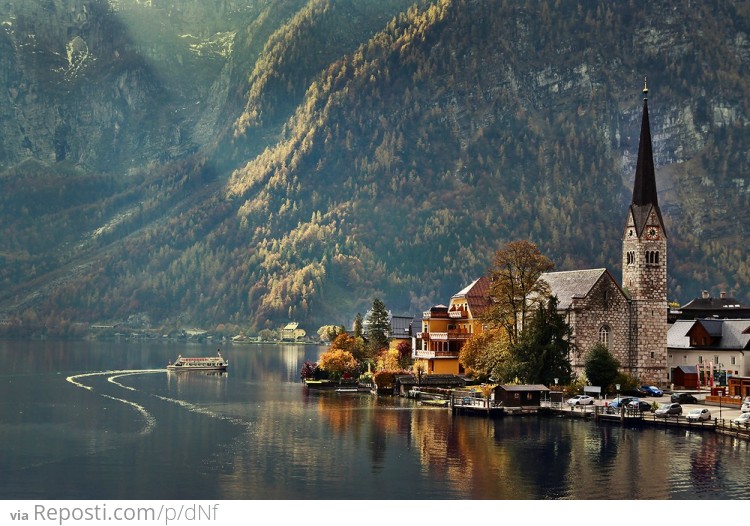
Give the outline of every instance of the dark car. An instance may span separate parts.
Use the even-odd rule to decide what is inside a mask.
[[[671,395],[671,402],[675,403],[686,404],[695,404],[699,402],[696,397],[690,394],[686,393],[675,393]]]
[[[635,397],[646,397],[650,396],[650,393],[643,389],[638,387],[629,388],[622,391],[622,394]]]
[[[655,415],[658,417],[678,416],[682,414],[682,406],[678,403],[670,403],[668,404],[663,404],[655,411]]]
[[[652,408],[651,404],[645,401],[641,400],[632,400],[627,406],[630,411],[643,412],[650,412]]]

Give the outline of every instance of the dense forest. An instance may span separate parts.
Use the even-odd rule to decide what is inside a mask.
[[[330,0],[249,2],[162,2],[55,0],[47,22],[68,24],[41,44],[21,31],[31,15],[0,1],[0,79],[11,96],[0,100],[0,114],[7,118],[0,145],[0,318],[6,326],[23,325],[66,334],[82,324],[135,320],[142,326],[232,327],[253,332],[296,319],[310,330],[327,323],[348,324],[378,296],[395,313],[418,314],[487,272],[494,251],[515,238],[532,240],[562,270],[605,266],[620,275],[622,230],[634,176],[644,79],[647,75],[659,197],[669,230],[669,300],[684,304],[706,288],[750,303],[750,265],[745,242],[750,224],[750,96],[750,11],[745,3],[620,2],[447,0],[334,2]],[[96,44],[102,26],[116,32],[117,38]],[[102,128],[94,141],[86,141],[95,125]],[[45,22],[34,11],[37,32]]]

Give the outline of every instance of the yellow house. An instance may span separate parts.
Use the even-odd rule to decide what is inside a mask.
[[[413,356],[416,365],[421,367],[426,374],[463,374],[464,370],[458,359],[461,348],[472,335],[481,333],[483,329],[481,317],[489,304],[489,289],[490,281],[486,276],[475,281],[452,297],[448,306],[438,305],[423,313],[422,331],[416,335],[416,341]]]

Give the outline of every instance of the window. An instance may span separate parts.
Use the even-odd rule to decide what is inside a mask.
[[[651,359],[654,359],[655,357],[655,353],[653,350],[650,354]]]
[[[687,355],[683,355],[683,364],[687,364]]]
[[[703,364],[703,357],[704,356],[700,355],[698,357],[698,362],[699,364]]]
[[[608,347],[609,343],[609,327],[605,325],[606,326],[602,326],[599,330],[599,342]]]
[[[715,355],[714,358],[714,364],[719,364],[719,356]]]
[[[731,360],[731,365],[736,365],[736,358],[737,357],[733,356],[729,359]]]
[[[657,251],[647,251],[649,250],[645,251],[645,256],[646,264],[649,265],[658,265],[659,263],[659,252]]]
[[[626,253],[626,255],[627,265],[631,265],[635,264],[635,252],[631,251],[630,251]]]

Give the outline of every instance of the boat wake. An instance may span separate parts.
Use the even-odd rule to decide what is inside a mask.
[[[66,377],[66,381],[76,386],[90,391],[94,391],[93,387],[85,384],[79,380],[90,377],[111,375],[106,379],[119,387],[133,391],[138,390],[115,381],[119,377],[139,374],[164,373],[165,369],[148,369],[146,370],[115,370],[86,373]],[[156,425],[156,420],[146,408],[134,402],[106,394],[100,393],[99,395],[105,398],[119,402],[132,407],[140,413],[145,423],[139,434],[146,435],[152,432]]]
[[[142,391],[117,381],[123,377],[143,374],[164,373],[166,369],[144,369],[142,370],[114,370],[84,373],[67,377],[66,381],[76,386],[94,392],[94,387],[83,383],[81,379],[100,376],[108,376],[107,381],[120,388],[134,392]],[[250,428],[250,422],[236,417],[221,414],[206,407],[197,405],[187,401],[151,393],[144,393],[162,401],[175,404],[191,412],[245,427]],[[156,427],[156,419],[142,406],[132,401],[101,393],[100,396],[131,406],[139,412],[145,421],[145,425],[139,434],[148,434]]]

